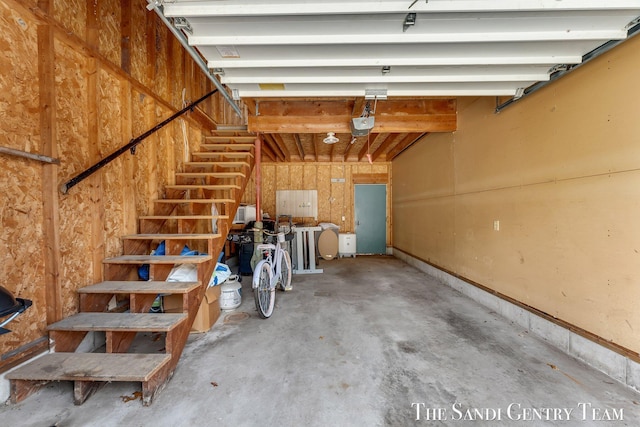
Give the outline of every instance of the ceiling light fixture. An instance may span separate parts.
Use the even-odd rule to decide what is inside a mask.
[[[336,137],[334,132],[327,132],[327,137],[323,139],[323,142],[327,144],[333,144],[339,142],[339,139]]]

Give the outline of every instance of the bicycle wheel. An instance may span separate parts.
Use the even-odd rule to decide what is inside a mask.
[[[289,291],[292,290],[291,279],[292,274],[291,271],[291,260],[290,255],[287,251],[283,251],[283,256],[281,262],[280,272],[280,276],[279,280],[281,289],[285,291]]]
[[[257,312],[261,318],[269,318],[272,314],[275,301],[275,289],[271,289],[270,284],[270,265],[265,262],[261,262],[255,267],[259,270],[259,275],[257,279],[257,286],[254,287],[254,295]]]

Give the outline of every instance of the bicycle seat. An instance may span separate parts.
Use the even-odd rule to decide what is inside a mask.
[[[274,244],[266,243],[264,244],[258,244],[256,247],[257,250],[265,250],[263,249],[275,250],[275,246]]]

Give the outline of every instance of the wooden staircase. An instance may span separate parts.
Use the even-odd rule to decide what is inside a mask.
[[[139,218],[139,234],[123,236],[123,256],[104,259],[103,264],[105,281],[79,289],[79,313],[48,326],[52,352],[6,374],[11,383],[11,403],[19,402],[50,381],[74,381],[74,404],[81,404],[105,383],[114,381],[141,382],[142,402],[146,406],[171,378],[181,355],[207,287],[253,167],[253,136],[237,132],[220,132],[201,145],[201,151],[192,154],[192,161],[184,164],[185,172],[176,173],[176,184],[166,186],[164,199],[154,200],[154,214]],[[149,313],[151,307],[158,294],[182,295],[182,313]],[[197,282],[167,282],[167,277],[172,268],[179,264],[194,264],[197,268]],[[141,346],[132,346],[135,339],[151,338],[151,334],[164,336],[164,353],[140,353],[135,351]],[[81,344],[89,332],[104,333],[105,346],[91,352],[82,352]],[[149,281],[138,280],[138,266],[149,264]],[[165,242],[165,256],[148,255],[161,241]],[[201,255],[179,255],[185,245]],[[217,221],[218,233],[212,232],[212,221]],[[116,310],[108,310],[115,300]],[[212,214],[212,205],[216,207],[218,214]]]

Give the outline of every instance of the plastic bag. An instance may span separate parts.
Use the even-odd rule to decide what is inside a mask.
[[[219,285],[223,283],[231,276],[231,272],[230,268],[226,264],[220,263],[216,263],[216,267],[208,285],[210,287]]]
[[[181,264],[173,267],[169,274],[167,278],[167,282],[197,282],[197,266],[193,264]]]
[[[145,281],[149,280],[149,264],[142,264],[138,269],[138,275],[140,279]],[[161,241],[158,245],[155,250],[152,250],[150,255],[154,255],[161,256],[165,255],[165,241]],[[200,255],[199,251],[192,251],[186,244],[182,250],[180,256],[196,255]]]
[[[212,218],[212,233],[214,234],[218,233],[218,221],[216,218]],[[216,206],[212,202],[211,209],[211,215],[214,216],[218,216],[219,214]]]

